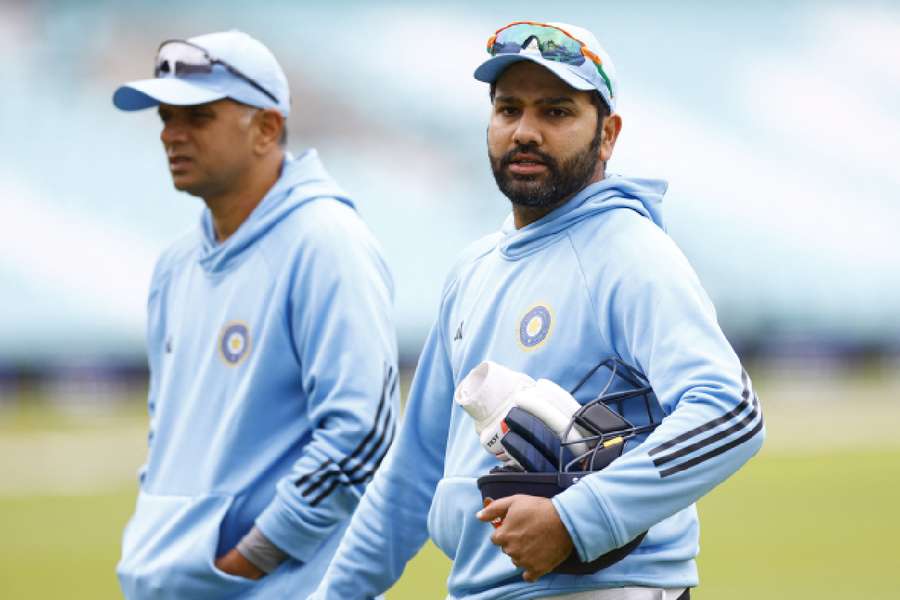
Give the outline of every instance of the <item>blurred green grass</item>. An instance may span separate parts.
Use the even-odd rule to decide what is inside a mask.
[[[900,447],[891,449],[799,454],[763,453],[700,502],[701,552],[698,561],[702,581],[695,598],[749,599],[753,598],[818,599],[858,598],[866,600],[897,599],[900,588],[896,543],[900,528],[897,510],[900,505]]]
[[[839,385],[818,382],[779,382],[761,378],[758,388],[766,410],[769,439],[761,454],[700,502],[701,527],[700,586],[693,595],[699,599],[884,599],[900,597],[900,574],[894,540],[900,537],[900,521],[895,510],[900,504],[900,410],[897,379],[874,384],[851,379]],[[0,556],[0,598],[120,598],[114,572],[121,532],[134,504],[133,472],[143,457],[146,419],[138,402],[96,412],[61,411],[59,407],[34,403],[0,415]],[[410,564],[388,598],[394,600],[443,598],[450,562],[429,543]]]

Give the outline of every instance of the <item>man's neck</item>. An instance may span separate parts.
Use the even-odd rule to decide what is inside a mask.
[[[203,197],[204,201],[211,213],[213,227],[217,242],[222,243],[231,236],[249,216],[273,186],[280,176],[284,155],[280,152],[267,158],[249,172],[242,185],[234,187],[214,197]]]
[[[546,206],[539,206],[513,205],[513,215],[515,228],[520,229],[542,218],[563,204],[569,198],[565,198],[552,205]]]

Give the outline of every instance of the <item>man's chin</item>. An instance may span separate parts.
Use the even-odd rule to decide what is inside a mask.
[[[507,171],[505,175],[508,182],[519,182],[526,184],[534,182],[538,182],[545,179],[549,176],[548,172],[528,174],[519,174]]]
[[[525,180],[519,179],[507,180],[504,191],[509,196],[523,196],[528,197],[540,193],[543,187],[543,182],[532,179]]]
[[[525,175],[512,173],[506,170],[498,172],[494,170],[495,180],[499,189],[514,205],[532,207],[542,207],[548,204],[547,191],[549,173],[531,174]]]
[[[173,174],[172,179],[173,185],[176,190],[190,194],[195,196],[199,195],[199,186],[197,182],[190,178],[182,175],[181,176]]]

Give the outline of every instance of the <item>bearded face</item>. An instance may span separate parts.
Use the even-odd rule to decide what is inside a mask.
[[[557,158],[531,144],[517,146],[499,157],[488,152],[494,177],[499,189],[514,205],[549,208],[555,206],[584,188],[591,182],[599,160],[599,150],[602,130],[598,127],[593,139],[573,156]]]

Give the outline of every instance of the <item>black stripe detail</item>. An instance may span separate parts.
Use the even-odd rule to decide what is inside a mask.
[[[664,470],[660,472],[660,477],[664,478],[685,470],[698,464],[715,457],[749,440],[759,433],[763,426],[763,418],[761,417],[754,429],[742,436],[728,443],[713,449],[709,452]]]
[[[388,431],[393,432],[394,425],[391,411],[386,411],[382,426],[380,427],[381,431],[376,441],[354,467],[349,469],[341,468],[335,471],[330,471],[320,478],[316,483],[309,486],[303,492],[303,496],[311,495],[315,490],[328,480],[332,478],[336,480],[340,480],[342,476],[348,479],[357,471],[369,462],[384,442],[385,435]],[[345,467],[345,461],[341,461],[339,467]],[[376,425],[381,422],[380,418]]]
[[[351,454],[344,457],[337,465],[337,469],[328,471],[316,481],[312,483],[302,492],[302,496],[308,496],[330,479],[336,477],[335,481],[339,480],[342,474],[348,477],[361,467],[365,462],[369,460],[383,441],[387,425],[391,421],[392,411],[388,405],[389,386],[392,394],[396,388],[397,378],[391,365],[386,370],[381,396],[372,427],[367,434],[358,444]],[[359,455],[373,438],[379,429],[383,429],[376,442],[354,468],[347,472],[343,471],[348,463]],[[315,472],[319,472],[331,462],[329,458]],[[384,425],[380,428],[381,414],[385,414]],[[330,485],[327,489],[329,493],[335,488]]]
[[[755,419],[758,413],[758,398],[754,395],[752,410],[739,421],[730,427],[722,430],[708,437],[683,447],[672,453],[658,458],[653,461],[654,466],[658,467],[699,450],[748,427]]]
[[[746,408],[750,406],[749,400],[750,394],[749,376],[745,370],[742,370],[742,374],[743,390],[741,395],[743,399],[736,407],[727,413],[719,417],[713,419],[701,425],[655,447],[648,452],[649,456],[653,456],[698,435],[715,428],[729,421],[739,415]]]
[[[339,475],[341,472],[339,465],[332,463],[328,469],[320,469],[315,472],[307,475],[315,476],[321,475],[315,482],[310,477],[308,489],[311,487],[314,489],[320,485],[321,485],[322,481],[327,479],[331,476]],[[297,487],[300,487],[299,483]]]
[[[376,413],[375,420],[372,427],[367,434],[350,455],[347,456],[337,464],[337,469],[329,471],[315,482],[310,484],[303,492],[304,497],[310,494],[332,476],[339,476],[350,459],[355,458],[358,453],[365,447],[374,435],[378,428],[385,403],[383,396]],[[390,414],[390,411],[384,414]]]
[[[295,486],[299,487],[300,486],[316,474],[323,470],[334,462],[329,457],[314,470],[306,473],[295,481]]]
[[[311,506],[316,506],[333,491],[339,485],[355,485],[364,482],[374,475],[392,445],[395,434],[395,427],[390,427],[390,435],[387,442],[371,469],[361,473],[355,478],[349,478],[345,481],[338,479],[334,479],[328,488],[310,502]]]
[[[358,463],[352,469],[343,471],[347,477],[352,476],[355,472],[362,468],[365,464],[369,463],[378,450],[384,443],[387,435],[392,438],[395,425],[392,411],[385,412],[385,419],[378,438],[364,457],[360,459]]]
[[[386,456],[393,442],[396,435],[396,428],[392,427],[383,449],[379,454],[378,458],[374,462],[373,466],[368,471],[363,471],[353,478],[349,478],[346,482],[341,482],[345,485],[354,485],[365,482],[368,479],[372,477],[380,466],[383,460]]]

